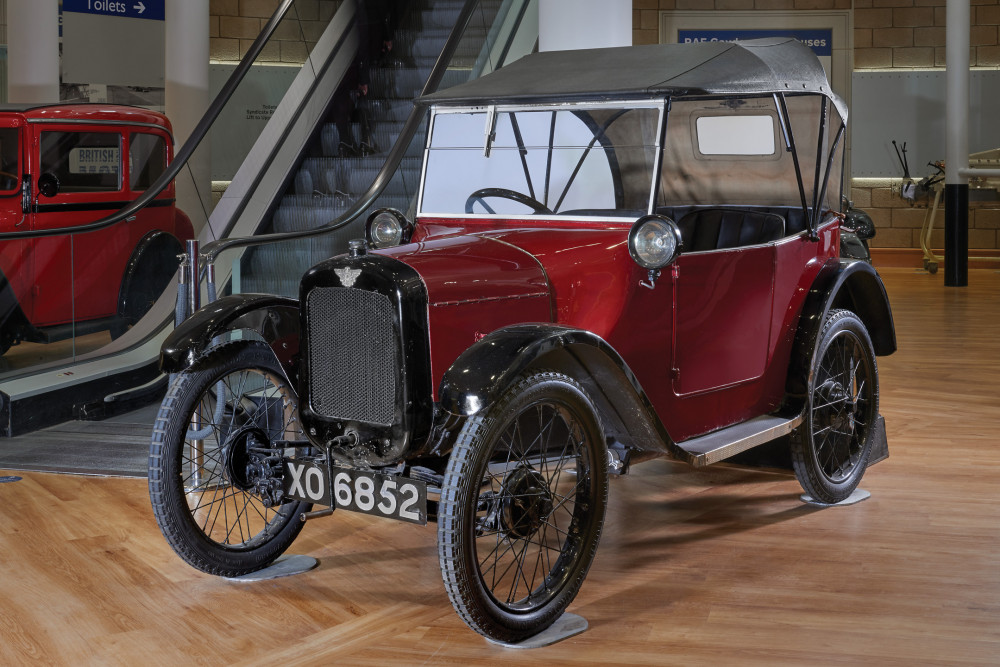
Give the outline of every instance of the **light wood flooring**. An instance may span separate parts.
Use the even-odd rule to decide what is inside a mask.
[[[144,480],[18,472],[24,480],[0,485],[0,664],[115,665],[245,664],[388,665],[452,664],[753,665],[909,665],[1000,664],[1000,272],[971,270],[969,288],[944,288],[941,278],[904,269],[884,270],[897,324],[900,352],[881,361],[882,411],[886,418],[891,457],[870,470],[861,484],[873,497],[855,506],[819,509],[802,504],[794,477],[722,466],[699,471],[659,460],[637,466],[632,475],[613,481],[606,530],[593,568],[571,610],[590,621],[587,632],[551,647],[529,651],[497,648],[467,629],[451,608],[439,578],[433,525],[422,528],[343,512],[308,523],[291,551],[320,558],[320,568],[299,576],[255,584],[230,582],[193,571],[171,552],[152,519]]]

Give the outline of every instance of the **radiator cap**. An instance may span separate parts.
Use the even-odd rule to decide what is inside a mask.
[[[365,239],[355,239],[349,241],[349,253],[351,257],[359,257],[368,254],[368,247]]]

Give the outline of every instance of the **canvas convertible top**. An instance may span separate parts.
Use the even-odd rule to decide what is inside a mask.
[[[467,105],[536,103],[711,94],[801,93],[805,92],[825,95],[832,100],[844,120],[847,116],[846,104],[832,92],[821,64],[813,51],[793,38],[765,38],[734,43],[708,42],[684,44],[666,44],[534,53],[478,79],[418,98],[417,104]]]

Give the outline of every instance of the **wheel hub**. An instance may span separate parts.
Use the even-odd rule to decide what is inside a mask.
[[[856,405],[849,394],[841,383],[830,380],[820,386],[817,393],[822,403],[830,407],[822,413],[825,421],[821,426],[828,427],[841,434],[853,434],[855,429],[855,421]]]
[[[245,427],[233,433],[223,446],[222,453],[223,474],[229,483],[243,491],[250,491],[255,489],[257,480],[264,474],[259,465],[251,454],[251,450],[266,447],[269,440],[268,436],[262,429],[255,427]]]
[[[542,475],[532,468],[522,465],[507,475],[503,483],[501,506],[501,519],[503,528],[513,537],[524,538],[534,534],[548,518],[553,509],[553,500],[548,485]]]

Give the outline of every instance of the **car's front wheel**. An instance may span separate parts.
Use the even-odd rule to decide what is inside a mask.
[[[168,543],[186,562],[207,573],[232,577],[262,569],[281,555],[301,530],[300,515],[311,508],[308,503],[294,502],[279,504],[273,494],[276,462],[282,458],[282,451],[270,449],[275,440],[303,440],[298,431],[297,400],[271,351],[261,342],[237,342],[223,345],[208,354],[197,367],[179,373],[164,398],[154,427],[149,460],[149,492],[155,517]]]
[[[794,471],[806,493],[819,502],[832,504],[844,500],[854,491],[866,469],[875,433],[874,426],[878,413],[878,373],[872,344],[865,326],[855,314],[846,310],[834,310],[829,313],[822,328],[810,370],[807,401],[804,421],[793,436],[791,448]]]
[[[608,490],[607,450],[595,409],[582,387],[567,375],[540,370],[523,376],[485,413],[467,419],[458,434],[446,471],[439,511],[439,557],[445,586],[455,609],[470,627],[493,641],[513,643],[539,633],[553,623],[574,599],[592,562],[602,529]]]

